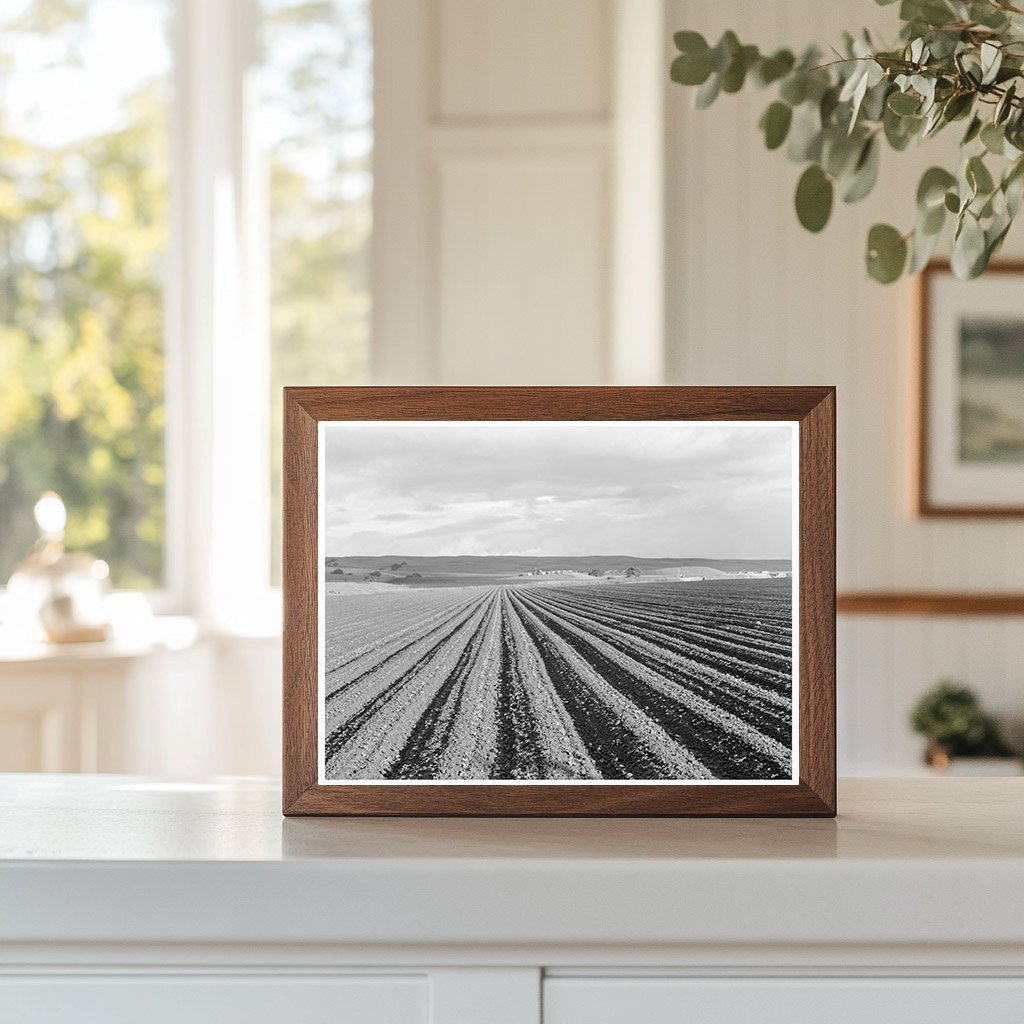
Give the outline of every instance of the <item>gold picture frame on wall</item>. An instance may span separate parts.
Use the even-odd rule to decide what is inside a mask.
[[[955,278],[947,262],[933,262],[921,273],[918,286],[917,404],[913,511],[920,517],[1024,517],[1024,300],[1024,262],[992,263],[981,278],[965,282]]]

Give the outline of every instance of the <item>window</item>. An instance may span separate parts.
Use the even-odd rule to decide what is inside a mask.
[[[370,309],[369,250],[371,231],[372,173],[372,45],[369,0],[263,0],[262,122],[269,161],[269,258],[270,264],[269,357],[271,452],[271,564],[276,582],[280,563],[281,388],[286,385],[364,383],[368,374]]]
[[[166,0],[84,0],[77,4],[8,0],[0,17],[0,523],[0,584],[36,539],[31,509],[43,490],[57,489],[69,507],[68,545],[93,551],[109,563],[116,586],[158,588],[164,580],[164,357],[162,268],[168,239],[168,121],[171,77],[170,6]]]
[[[252,595],[278,581],[280,518],[280,390],[284,384],[364,382],[369,362],[372,112],[372,0],[7,0],[0,19],[0,587],[35,539],[31,509],[42,490],[58,490],[69,508],[68,545],[106,559],[115,587],[171,591],[172,605],[235,629],[258,617]]]

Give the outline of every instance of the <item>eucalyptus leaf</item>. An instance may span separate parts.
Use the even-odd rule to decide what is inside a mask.
[[[804,102],[807,97],[807,74],[802,71],[795,71],[786,77],[782,82],[779,93],[780,98],[784,101],[795,107]]]
[[[721,88],[720,81],[720,77],[717,73],[713,73],[705,83],[699,87],[694,96],[694,106],[698,109],[705,109],[711,105],[720,93]]]
[[[1013,109],[1013,102],[1016,96],[1016,82],[1011,82],[1005,90],[996,107],[993,118],[995,123],[1000,124],[1007,120]]]
[[[793,111],[789,105],[779,101],[774,101],[766,110],[762,116],[760,124],[764,133],[765,144],[767,149],[772,150],[779,148],[785,140],[791,124]]]
[[[975,268],[976,272],[975,276],[983,271],[992,255],[1000,248],[1012,223],[1012,218],[1005,212],[996,217],[985,231],[985,256],[983,265]]]
[[[676,48],[680,53],[685,54],[700,51],[709,52],[710,48],[704,36],[699,32],[688,30],[682,30],[673,33],[673,41]]]
[[[961,44],[960,32],[953,30],[946,30],[932,32],[929,39],[929,46],[933,60],[937,59],[944,60],[952,56]]]
[[[1005,14],[987,2],[975,2],[970,4],[968,15],[971,21],[990,29],[999,30],[1006,27],[1008,20]]]
[[[1002,49],[991,42],[987,41],[981,44],[979,53],[982,72],[981,84],[985,86],[993,84],[995,81],[1002,63]]]
[[[820,162],[827,174],[834,178],[840,178],[853,170],[861,155],[865,142],[864,136],[854,137],[842,132],[838,127],[833,127],[822,133],[822,148]]]
[[[964,117],[970,113],[974,105],[976,97],[973,93],[961,93],[950,96],[943,106],[943,118],[947,123]]]
[[[942,127],[943,119],[943,108],[940,106],[933,106],[930,113],[926,119],[926,122],[922,133],[922,137],[926,137],[932,134]]]
[[[861,123],[869,121],[876,122],[881,120],[885,111],[887,98],[893,91],[893,84],[883,77],[875,84],[869,87],[862,103],[858,118]]]
[[[980,140],[988,152],[994,155],[1003,155],[1006,140],[1003,128],[997,124],[989,122],[982,127],[980,134]]]
[[[912,233],[907,272],[913,274],[918,273],[929,263],[936,249],[941,236],[941,232],[927,233],[919,227]]]
[[[919,210],[916,230],[929,236],[940,234],[945,224],[947,210],[945,202],[925,210]]]
[[[732,30],[727,30],[722,35],[711,53],[711,70],[720,74],[726,70],[732,63],[735,55],[741,50],[740,40]]]
[[[977,190],[976,179],[967,174],[968,163],[965,159],[960,168],[957,177],[957,191],[960,201],[958,212],[962,213],[967,207],[977,196]]]
[[[916,96],[910,93],[895,91],[888,98],[888,106],[893,113],[901,116],[914,114],[920,109],[920,99]]]
[[[972,185],[976,194],[986,195],[992,192],[994,188],[994,183],[991,175],[980,156],[974,156],[968,159],[966,170],[967,181]]]
[[[1024,199],[1024,178],[1019,177],[1003,187],[1007,202],[1007,213],[1010,219],[1011,223],[1018,213],[1020,209],[1022,197]]]
[[[879,283],[888,284],[898,279],[902,274],[907,261],[907,242],[897,229],[888,224],[876,224],[869,230],[867,242],[866,264],[869,275]]]
[[[743,46],[734,56],[732,62],[721,74],[721,87],[723,92],[730,93],[738,92],[743,87],[747,73],[759,58],[757,47]]]
[[[903,151],[920,129],[923,123],[923,119],[918,117],[901,117],[893,113],[891,109],[887,109],[883,116],[883,127],[886,140],[895,151]]]
[[[933,208],[944,204],[946,193],[949,188],[956,184],[957,180],[955,176],[945,169],[937,166],[933,166],[927,169],[921,177],[917,190],[916,199],[919,210],[926,212]]]
[[[670,70],[670,76],[673,81],[685,85],[700,85],[706,81],[711,73],[710,52],[706,50],[703,54],[696,56],[684,54],[677,57],[673,60]]]
[[[961,142],[961,146],[966,146],[978,136],[983,126],[982,120],[975,115],[970,122]]]
[[[795,57],[791,51],[782,48],[770,56],[762,57],[753,70],[753,77],[759,86],[765,87],[782,78],[790,72],[795,64]]]
[[[914,89],[923,99],[923,104],[922,111],[927,112],[931,109],[935,101],[935,96],[936,84],[935,79],[919,74],[917,74],[911,77],[911,84]]]
[[[819,109],[821,121],[823,125],[833,121],[838,121],[842,114],[838,111],[840,88],[833,87],[826,92],[819,102]]]
[[[795,205],[798,218],[804,228],[812,232],[817,232],[823,229],[830,218],[834,195],[833,183],[818,164],[812,164],[805,169],[798,182],[795,197]]]
[[[880,148],[877,137],[871,137],[864,143],[860,157],[849,180],[845,185],[842,192],[842,200],[847,203],[855,203],[866,197],[874,187],[877,181],[879,169],[879,152]]]
[[[951,266],[954,273],[959,279],[967,279],[977,276],[979,263],[982,268],[986,253],[986,243],[985,234],[978,220],[969,212],[964,212],[960,226],[954,238],[951,255]]]
[[[942,25],[957,18],[957,11],[941,0],[902,0],[900,16],[905,20],[912,21],[919,21],[927,25]]]
[[[852,132],[857,120],[860,108],[869,89],[881,81],[884,73],[880,65],[872,59],[864,58],[846,82],[839,96],[840,102],[849,102],[853,105],[848,130]]]
[[[787,155],[792,162],[802,162],[819,159],[822,148],[822,126],[818,104],[812,101],[806,101],[794,110],[788,138]]]

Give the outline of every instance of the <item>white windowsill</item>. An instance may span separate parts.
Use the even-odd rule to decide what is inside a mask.
[[[138,630],[116,632],[110,639],[102,642],[58,644],[17,636],[0,628],[0,664],[35,663],[50,661],[68,661],[137,658],[164,651],[182,651],[193,647],[201,636],[195,619],[184,616],[156,616]]]

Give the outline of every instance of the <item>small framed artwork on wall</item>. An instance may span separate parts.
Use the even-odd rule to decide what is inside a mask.
[[[992,263],[982,277],[968,281],[957,280],[946,263],[933,263],[919,277],[918,400],[915,489],[915,509],[920,516],[977,517],[1024,516],[1024,267],[1024,263]]]
[[[835,568],[834,391],[830,388],[288,388],[284,396],[284,812],[295,815],[833,815],[835,811]]]

